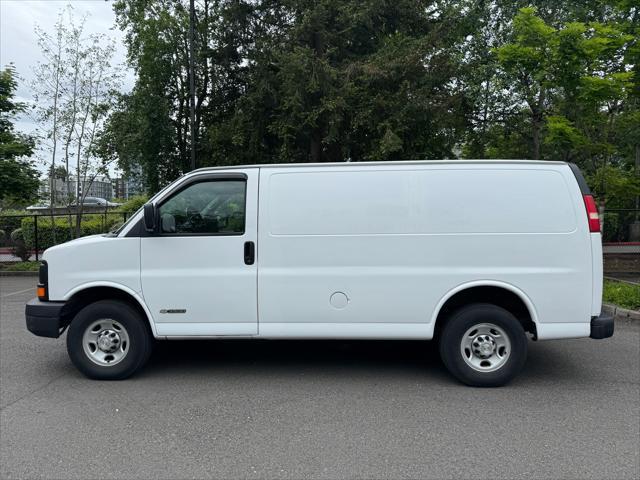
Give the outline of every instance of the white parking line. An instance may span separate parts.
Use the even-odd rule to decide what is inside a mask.
[[[3,298],[18,294],[23,293],[34,290],[34,287],[33,287],[22,290],[10,293],[2,296],[1,298]]]

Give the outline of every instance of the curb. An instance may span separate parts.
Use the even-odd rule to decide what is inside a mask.
[[[38,277],[38,272],[36,271],[0,271],[0,277]]]
[[[604,276],[603,278],[611,281],[628,284],[640,286],[640,283],[631,280],[619,278],[618,277]]]
[[[613,316],[615,320],[631,320],[640,321],[640,311],[634,310],[625,309],[616,305],[603,303],[602,308],[603,313],[609,314]]]

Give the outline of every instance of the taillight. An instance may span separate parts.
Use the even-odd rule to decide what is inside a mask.
[[[597,208],[596,203],[592,195],[584,195],[583,197],[587,213],[589,229],[591,233],[596,233],[600,232],[600,222]]]

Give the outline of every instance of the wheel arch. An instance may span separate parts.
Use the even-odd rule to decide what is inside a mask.
[[[75,287],[66,294],[64,298],[68,305],[66,311],[70,321],[77,312],[89,304],[101,300],[118,300],[126,302],[142,315],[147,320],[147,324],[154,337],[158,338],[152,316],[146,305],[140,295],[130,288],[124,285],[113,282],[91,282],[91,283],[80,285]]]
[[[434,327],[434,337],[436,337],[451,313],[464,305],[472,303],[491,303],[506,309],[516,316],[523,326],[525,330],[537,337],[538,318],[534,304],[528,296],[520,289],[510,283],[493,280],[479,280],[461,284],[450,290],[441,298],[435,309],[431,320]]]

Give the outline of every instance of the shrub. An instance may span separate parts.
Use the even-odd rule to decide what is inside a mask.
[[[23,231],[20,227],[11,233],[11,239],[13,244],[12,249],[12,253],[23,261],[28,261],[31,255],[30,250],[26,244],[23,234]]]
[[[621,233],[621,226],[619,217],[619,213],[605,212],[603,218],[603,222],[602,242],[611,242],[620,241]]]
[[[43,250],[57,244],[66,242],[74,238],[76,217],[72,214],[71,219],[71,229],[69,223],[69,217],[56,217],[52,223],[51,218],[43,216],[38,217],[38,246],[39,250]],[[122,220],[122,215],[117,213],[104,215],[100,214],[90,214],[84,215],[81,223],[80,232],[81,237],[108,232],[114,224]],[[22,219],[22,230],[26,246],[31,249],[35,247],[35,224],[33,216]],[[54,230],[55,232],[55,243],[54,240]]]
[[[7,234],[7,236],[10,236],[10,233],[17,229],[21,227],[21,220],[25,217],[19,216],[6,215],[2,214],[4,215],[0,215],[0,229],[4,230]],[[8,238],[4,239],[8,241]]]
[[[40,262],[32,261],[23,261],[19,262],[13,262],[9,264],[0,264],[0,270],[16,272],[31,271],[39,271]]]
[[[148,197],[144,195],[140,195],[136,196],[133,196],[117,209],[120,212],[126,213],[130,215],[134,213],[138,210],[148,201]]]

